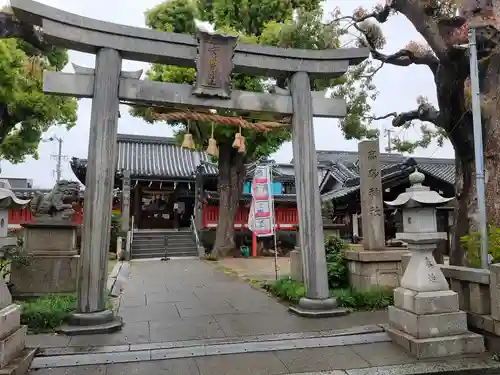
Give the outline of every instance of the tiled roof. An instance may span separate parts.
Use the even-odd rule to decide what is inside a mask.
[[[357,176],[359,172],[358,167],[358,153],[354,151],[318,151],[317,153],[319,162],[328,162],[332,164],[332,175],[340,182],[344,182],[346,177],[343,173],[339,171],[339,166],[346,167],[351,172]],[[410,157],[416,162],[419,169],[434,177],[450,184],[454,184],[455,178],[455,161],[452,159],[440,159],[417,157]],[[380,153],[380,163],[382,169],[394,165],[402,163],[411,158],[404,155],[392,153]]]
[[[208,155],[201,151],[185,149],[177,145],[175,139],[171,138],[129,135],[119,134],[117,139],[118,147],[117,170],[129,170],[132,176],[141,177],[170,177],[187,178],[191,177],[195,174],[197,166],[203,163],[206,173],[217,173],[216,169],[211,163],[207,163],[209,159]]]
[[[449,184],[453,186],[455,179],[455,163],[453,159],[410,158],[399,159],[399,154],[392,162],[386,157],[383,164],[381,161],[382,183],[384,184],[388,181],[400,180],[407,177],[416,167],[425,174]],[[359,174],[353,169],[351,169],[356,176],[343,181],[332,174],[342,184],[341,187],[337,188],[322,195],[322,200],[335,200],[350,195],[359,191],[360,187],[360,181]],[[343,164],[340,160],[330,170]],[[394,162],[399,160],[401,162]]]

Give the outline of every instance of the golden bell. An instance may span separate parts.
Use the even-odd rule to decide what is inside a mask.
[[[238,149],[241,147],[241,137],[242,139],[241,133],[237,133],[236,132],[234,141],[232,145],[233,148]]]
[[[210,137],[209,142],[206,152],[209,155],[216,157],[218,156],[218,152],[217,143],[215,139]]]
[[[192,134],[188,133],[187,133],[185,134],[184,135],[184,139],[182,144],[182,148],[193,149],[195,147]]]
[[[238,152],[241,153],[246,153],[245,137],[240,135],[240,145],[238,149]]]

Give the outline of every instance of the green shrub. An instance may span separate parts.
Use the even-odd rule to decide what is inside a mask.
[[[325,248],[327,268],[329,287],[333,289],[345,287],[348,285],[347,263],[344,258],[344,253],[347,247],[345,242],[337,236],[328,236],[325,240]]]
[[[290,278],[282,278],[276,281],[267,282],[262,285],[263,288],[278,298],[282,300],[288,301],[293,303],[297,303],[301,297],[305,296],[305,287],[303,283],[295,281]]]
[[[357,291],[351,288],[334,290],[331,293],[337,300],[339,307],[350,308],[357,310],[377,310],[384,309],[393,304],[393,291],[389,289],[380,289],[376,288],[369,291]]]
[[[67,319],[72,311],[74,311],[76,306],[76,298],[73,294],[68,296],[52,296],[44,297],[33,300],[18,302],[22,305],[21,324],[27,325],[30,330],[36,333],[53,330],[64,323]]]
[[[117,238],[119,235],[121,227],[121,214],[117,213],[112,213],[111,221],[110,238],[110,252],[116,253],[117,251]]]
[[[204,259],[208,261],[217,261],[218,259],[217,254],[215,253],[207,253],[204,255]]]
[[[370,291],[357,291],[351,288],[337,289],[331,290],[330,294],[336,298],[339,306],[356,310],[371,310],[384,309],[393,304],[393,292],[389,289],[374,289]],[[305,296],[305,287],[303,283],[287,278],[283,278],[276,281],[263,283],[262,287],[273,295],[282,300],[293,303],[298,303],[301,297]]]
[[[467,235],[460,238],[461,244],[466,251],[468,264],[470,267],[479,268],[481,267],[480,254],[480,236],[479,232],[472,232]],[[492,263],[496,263],[500,262],[500,229],[489,225],[488,232],[488,251],[492,258]]]

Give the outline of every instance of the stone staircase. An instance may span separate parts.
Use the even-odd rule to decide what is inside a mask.
[[[168,245],[168,257],[197,257],[198,253],[195,239],[191,229],[183,229],[178,231],[168,230],[139,230],[134,232],[131,251],[131,259],[159,258],[164,257],[165,253],[164,238],[167,237]]]

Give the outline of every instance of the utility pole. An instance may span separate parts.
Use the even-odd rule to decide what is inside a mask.
[[[392,140],[391,133],[392,133],[395,131],[391,129],[385,129],[383,133],[387,135],[387,140],[388,144],[387,149],[386,149],[388,153],[391,153],[392,151]]]
[[[476,31],[474,27],[470,27],[468,31],[470,62],[471,94],[472,104],[473,126],[476,176],[476,184],[478,208],[479,230],[480,235],[481,265],[483,269],[488,269],[488,242],[486,220],[485,185],[483,140],[481,118],[480,94],[478,65],[476,41]]]
[[[63,160],[67,160],[67,156],[66,155],[62,155],[62,147],[63,139],[59,137],[51,137],[42,141],[46,142],[50,142],[57,141],[58,143],[58,152],[57,154],[53,154],[52,153],[51,158],[56,161],[56,169],[54,170],[56,177],[56,182],[58,182],[61,180],[62,168],[62,162]]]

